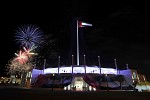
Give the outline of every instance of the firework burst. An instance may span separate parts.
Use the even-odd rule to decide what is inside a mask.
[[[24,25],[20,27],[19,27],[17,31],[16,32],[15,39],[16,37],[16,41],[19,45],[20,44],[21,47],[31,48],[33,45],[36,46],[37,46],[41,45],[44,41],[44,37],[43,33],[40,29],[39,27],[32,25]]]
[[[26,63],[28,60],[28,54],[27,56],[26,52],[22,52],[20,49],[19,54],[15,53],[16,56],[18,56],[14,59],[20,62],[22,64]]]
[[[30,70],[33,68],[33,64],[29,62],[27,63],[20,63],[20,62],[16,60],[16,58],[12,59],[11,59],[7,65],[6,66],[6,67],[8,71],[7,73],[10,74],[20,73],[29,71]]]

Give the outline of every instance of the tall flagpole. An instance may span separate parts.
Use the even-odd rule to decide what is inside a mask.
[[[77,65],[79,65],[79,44],[78,31],[78,19],[77,21]]]
[[[84,23],[82,22],[80,27],[77,19],[77,65],[81,64],[78,62],[80,61],[79,58],[80,58],[79,55],[79,41],[78,28],[84,26],[92,26],[92,24]]]

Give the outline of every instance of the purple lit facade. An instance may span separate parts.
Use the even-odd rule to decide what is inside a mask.
[[[32,75],[31,84],[37,86],[35,85],[38,84],[37,87],[38,86],[45,86],[43,85],[52,86],[50,85],[54,82],[55,85],[65,84],[61,87],[65,90],[74,90],[75,87],[77,91],[92,91],[92,90],[94,91],[105,88],[114,89],[119,89],[132,90],[135,88],[139,90],[143,90],[138,86],[134,87],[134,83],[137,82],[141,82],[143,79],[145,83],[146,81],[145,77],[143,77],[144,79],[139,78],[138,74],[136,70],[129,69],[123,70],[117,70],[113,68],[102,68],[100,69],[98,66],[80,66],[74,65],[76,66],[61,66],[57,68],[47,68],[43,70],[33,69],[32,71]],[[39,85],[39,80],[37,79],[40,79],[40,85]],[[40,75],[43,78],[39,78]],[[56,76],[54,80],[53,79],[54,76]],[[46,83],[41,83],[42,81]],[[101,74],[100,75],[100,70],[101,70]],[[121,88],[120,85],[120,81],[121,83]],[[122,79],[121,80],[121,81],[118,80]],[[106,79],[107,77],[107,81]]]
[[[86,71],[86,73],[92,73],[99,74],[100,72],[100,70],[98,66],[94,66],[92,67],[88,66],[84,67],[82,66],[78,66],[80,67],[73,67],[73,71],[74,75],[76,73],[82,73],[80,74],[85,73],[85,69]],[[104,74],[117,74],[117,73],[116,69],[110,68],[101,68],[101,73]],[[59,68],[59,73],[72,73],[72,66],[66,67],[67,66],[63,66]],[[43,74],[49,74],[58,73],[58,68],[48,68],[43,70]]]

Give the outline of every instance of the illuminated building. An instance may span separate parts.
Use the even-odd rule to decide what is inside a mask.
[[[62,88],[65,90],[87,91],[109,90],[134,90],[138,89],[138,90],[142,87],[137,87],[137,83],[139,83],[144,80],[145,83],[146,81],[144,76],[143,78],[145,79],[141,79],[136,70],[129,69],[127,65],[127,69],[123,70],[119,70],[117,66],[116,59],[114,59],[115,63],[115,68],[102,68],[100,62],[100,56],[98,56],[98,60],[99,66],[87,66],[86,63],[84,54],[84,65],[80,65],[79,45],[79,37],[78,32],[79,28],[88,26],[92,26],[92,24],[85,24],[84,22],[80,21],[77,20],[77,58],[77,62],[75,66],[73,63],[73,54],[72,57],[72,65],[68,66],[60,66],[60,55],[58,64],[59,63],[57,68],[46,68],[45,70],[45,65],[43,70],[34,69],[32,70],[32,74],[31,85],[37,87],[41,87]],[[150,90],[147,85],[146,88],[144,87],[141,89]]]
[[[140,74],[138,74],[136,70],[129,69],[121,70],[117,70],[113,68],[100,68],[97,66],[87,66],[81,65],[79,66],[75,65],[73,66],[63,66],[56,68],[48,68],[43,70],[33,69],[32,74],[32,78],[31,82],[32,86],[43,87],[52,87],[62,88],[65,90],[87,91],[106,90],[107,88],[110,90],[131,90],[138,89],[139,91],[144,90],[150,90],[149,86],[141,86],[135,85],[141,82],[147,82],[145,76]],[[100,71],[101,69],[101,73],[100,75]]]

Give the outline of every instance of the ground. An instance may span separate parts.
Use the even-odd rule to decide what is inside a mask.
[[[108,91],[110,92],[104,91],[94,91],[90,92],[88,91],[84,92],[66,91],[53,90],[49,88],[36,88],[28,89],[30,88],[6,87],[0,87],[0,96],[1,100],[7,100],[11,99],[16,100],[78,100],[102,100],[136,100],[149,100],[150,96],[150,92],[144,92],[126,91]]]

